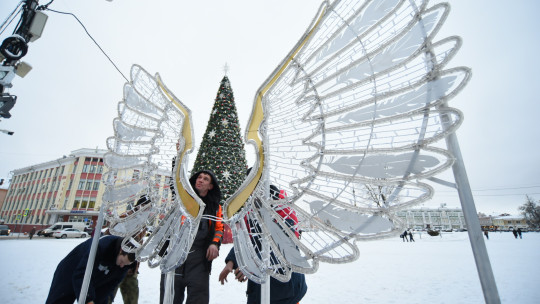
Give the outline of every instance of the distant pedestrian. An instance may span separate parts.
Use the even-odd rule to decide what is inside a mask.
[[[522,239],[522,232],[521,228],[518,228],[517,231],[517,233],[520,239]]]
[[[518,233],[516,229],[514,228],[512,232],[513,232],[514,237],[517,239],[518,235]]]
[[[415,242],[414,237],[413,239],[413,235],[411,231],[408,232],[410,242]]]
[[[488,230],[484,230],[484,234],[487,240],[488,239],[489,240]]]
[[[33,227],[29,234],[29,239],[31,240],[36,232],[36,227]]]
[[[408,238],[408,234],[406,229],[402,234],[403,242],[407,241],[408,242],[409,242]]]

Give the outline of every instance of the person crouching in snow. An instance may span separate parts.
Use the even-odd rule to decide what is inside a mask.
[[[123,267],[132,264],[135,260],[135,253],[125,253],[121,248],[123,237],[111,236],[100,237],[86,299],[82,300],[79,299],[78,303],[102,304],[106,304],[114,298],[114,291],[126,275],[129,267]],[[88,240],[78,245],[60,262],[55,271],[46,304],[71,304],[79,297],[83,282],[87,263],[91,247],[92,239]]]

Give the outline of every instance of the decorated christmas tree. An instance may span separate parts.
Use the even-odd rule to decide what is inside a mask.
[[[202,142],[199,148],[192,172],[197,172],[201,170],[212,170],[215,174],[219,181],[222,194],[222,203],[237,190],[244,180],[246,175],[247,165],[244,146],[240,132],[239,122],[232,89],[228,77],[224,76],[221,82]]]

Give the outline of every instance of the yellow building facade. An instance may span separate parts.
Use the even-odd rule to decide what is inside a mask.
[[[57,222],[86,222],[89,227],[94,227],[102,204],[102,196],[106,188],[103,179],[106,169],[104,163],[104,155],[109,150],[97,149],[79,149],[72,152],[67,156],[47,162],[19,169],[14,170],[4,203],[0,210],[0,218],[15,232],[28,232],[34,227],[39,230],[47,227]],[[169,186],[170,173],[155,176],[156,186],[160,187],[164,199],[170,195]],[[131,174],[133,179],[139,174],[139,170],[132,169]]]

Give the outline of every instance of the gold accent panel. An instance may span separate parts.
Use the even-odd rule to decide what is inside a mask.
[[[259,136],[259,128],[264,118],[264,113],[262,103],[262,98],[266,93],[280,77],[296,55],[303,47],[311,37],[314,31],[319,25],[326,12],[326,8],[324,8],[321,13],[317,21],[305,37],[294,51],[290,53],[279,69],[265,86],[257,92],[255,104],[248,129],[248,133],[247,140],[252,140],[255,142],[259,158],[259,167],[255,176],[245,188],[240,193],[235,194],[226,211],[227,213],[227,217],[230,218],[243,206],[256,187],[262,175],[262,171],[264,166],[264,151],[261,140]]]
[[[185,156],[186,152],[192,149],[193,147],[191,118],[188,111],[174,96],[165,86],[162,82],[158,75],[156,81],[164,93],[172,102],[184,115],[184,119],[182,131],[182,135],[185,141],[185,145],[183,150],[177,159],[178,163],[181,164]],[[180,198],[186,209],[193,217],[197,217],[200,207],[193,197],[187,192],[180,181],[180,166],[177,166],[174,174],[176,190]]]

